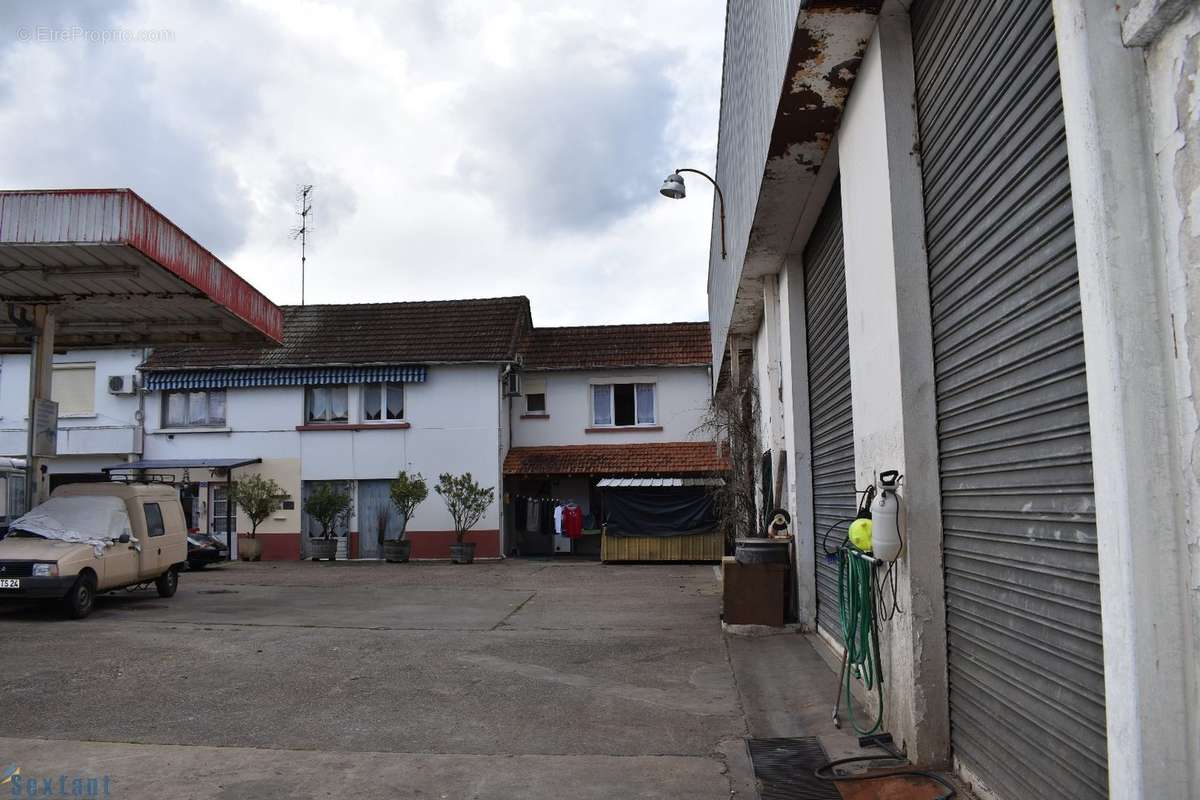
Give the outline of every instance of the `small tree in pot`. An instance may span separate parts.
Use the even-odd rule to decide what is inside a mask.
[[[257,527],[282,506],[281,499],[285,493],[274,480],[256,474],[235,482],[232,487],[231,499],[242,511],[250,521],[251,527],[247,540],[240,543],[238,550],[239,558],[244,561],[257,561],[261,559],[261,542],[256,539]]]
[[[402,469],[389,485],[390,499],[401,516],[401,532],[397,539],[383,541],[384,558],[390,562],[408,562],[411,552],[411,542],[406,536],[408,523],[418,505],[428,497],[428,489],[423,476],[419,473],[410,474]]]
[[[464,535],[477,524],[494,500],[494,487],[485,488],[475,481],[471,473],[467,472],[460,476],[444,473],[439,476],[439,482],[434,488],[437,493],[441,495],[452,518],[457,542],[451,546],[451,559],[453,563],[472,563],[476,546],[474,542],[464,542]]]
[[[339,526],[344,525],[352,512],[352,502],[349,494],[338,490],[328,483],[321,483],[313,491],[304,504],[304,510],[321,528],[319,538],[310,539],[310,548],[313,560],[324,558],[335,561],[337,549],[336,533]]]

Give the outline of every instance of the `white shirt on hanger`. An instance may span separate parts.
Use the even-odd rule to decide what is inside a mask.
[[[555,534],[560,536],[563,532],[562,528],[563,512],[564,506],[561,503],[554,508],[554,516]]]

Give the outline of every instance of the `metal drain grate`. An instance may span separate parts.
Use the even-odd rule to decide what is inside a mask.
[[[841,800],[841,795],[832,783],[819,780],[813,776],[813,770],[828,762],[828,756],[817,737],[748,739],[749,750],[756,777],[759,783],[761,800]]]

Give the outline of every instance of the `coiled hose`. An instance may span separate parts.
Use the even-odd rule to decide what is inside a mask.
[[[862,737],[878,732],[882,724],[884,701],[884,694],[877,628],[874,612],[873,563],[861,557],[862,552],[847,540],[838,550],[839,571],[838,578],[839,612],[847,663],[844,672],[844,694],[848,716],[855,731]],[[852,674],[860,678],[868,691],[877,690],[878,706],[874,723],[867,729],[861,728],[855,716],[851,691]]]

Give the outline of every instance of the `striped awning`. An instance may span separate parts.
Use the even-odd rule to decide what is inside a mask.
[[[397,383],[423,383],[426,379],[426,366],[350,366],[345,367],[277,368],[154,371],[145,372],[145,389],[152,391],[316,385],[333,385],[392,382]]]

